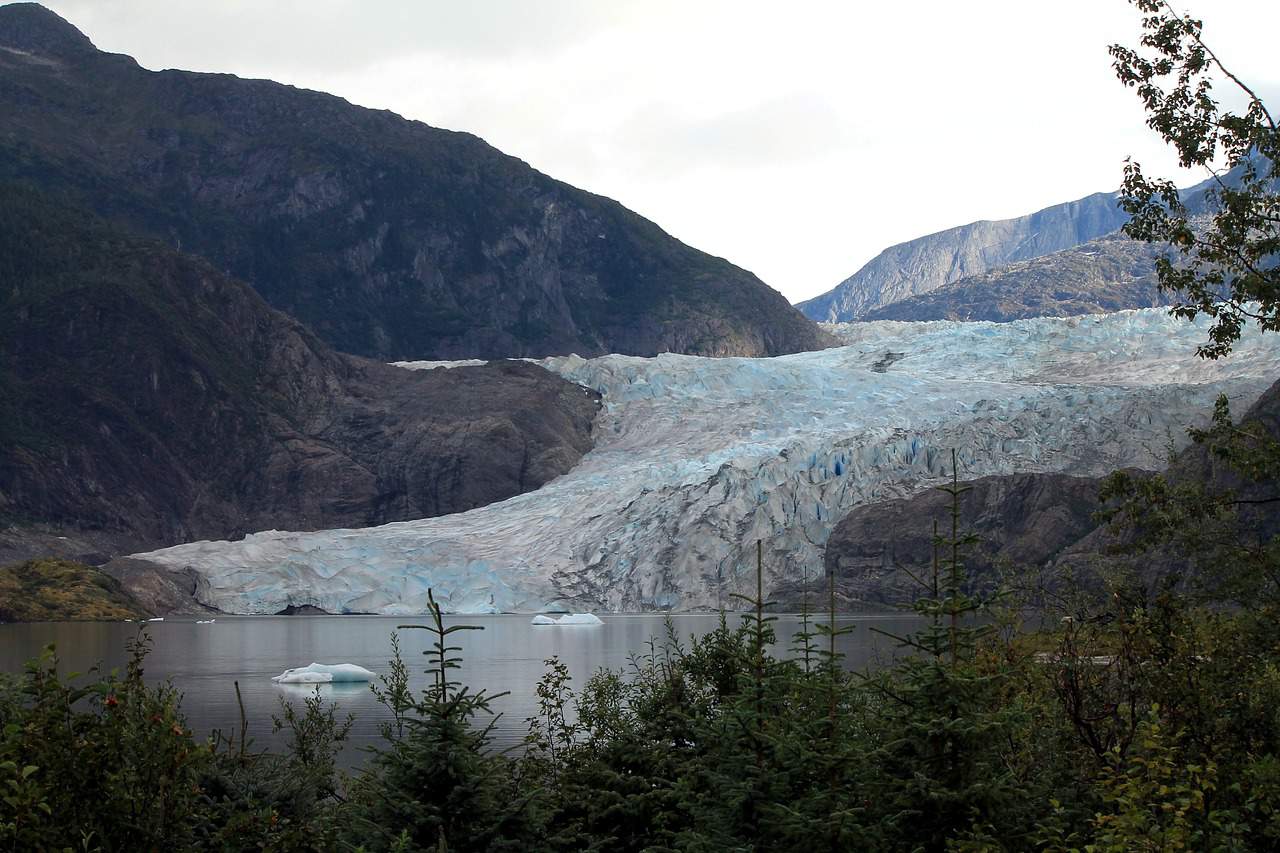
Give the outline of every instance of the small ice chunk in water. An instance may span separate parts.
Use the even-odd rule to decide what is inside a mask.
[[[561,617],[555,624],[560,625],[599,625],[603,624],[602,620],[592,613],[571,613]]]
[[[281,675],[272,678],[273,682],[285,684],[309,684],[371,681],[377,676],[373,672],[360,666],[348,663],[328,665],[313,662],[309,666],[285,670]]]
[[[535,616],[532,621],[531,625],[542,626],[587,625],[602,625],[602,620],[590,613],[574,613],[561,615],[558,619],[542,614]]]
[[[272,678],[273,682],[284,684],[309,684],[332,683],[333,679],[332,673],[324,673],[308,671],[304,668],[296,670],[287,670],[282,674]]]

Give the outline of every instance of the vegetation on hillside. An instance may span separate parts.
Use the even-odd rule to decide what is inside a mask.
[[[33,621],[111,620],[138,618],[148,615],[116,579],[92,566],[59,559],[41,559],[0,567],[0,622]]]

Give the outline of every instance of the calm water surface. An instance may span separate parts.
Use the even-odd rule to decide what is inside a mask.
[[[271,715],[279,713],[281,700],[300,702],[315,686],[277,685],[269,679],[285,669],[315,663],[356,663],[380,674],[388,671],[391,635],[398,624],[423,622],[415,617],[341,616],[242,617],[218,616],[214,625],[196,625],[192,619],[172,618],[146,626],[155,643],[145,666],[149,680],[169,679],[183,693],[183,708],[190,726],[199,737],[217,728],[229,730],[238,725],[239,714],[233,682],[239,683],[255,746],[283,747],[284,736],[272,734]],[[665,635],[663,615],[603,615],[603,626],[533,627],[526,615],[446,617],[446,624],[478,624],[486,630],[453,633],[464,659],[460,679],[475,689],[511,693],[494,703],[502,715],[495,731],[498,748],[518,745],[527,730],[526,719],[535,712],[535,685],[545,671],[544,660],[555,655],[566,664],[577,687],[600,668],[626,669],[633,654],[647,654],[649,639]],[[0,625],[0,671],[17,672],[47,644],[55,643],[63,672],[84,672],[94,666],[124,668],[127,641],[138,634],[138,625],[122,623],[32,623]],[[873,666],[892,654],[894,642],[871,630],[872,626],[898,634],[917,628],[920,621],[914,616],[876,614],[841,617],[840,622],[856,628],[839,642],[850,668]],[[364,684],[321,685],[321,693],[355,718],[351,739],[341,761],[349,766],[361,763],[366,754],[360,748],[379,744],[378,723],[389,716]],[[431,636],[423,630],[400,630],[401,650],[412,671],[415,690],[426,685],[424,650]],[[672,615],[677,635],[685,642],[717,627],[719,616],[712,614]],[[780,616],[775,628],[782,641],[774,651],[783,656],[801,622],[798,616]]]

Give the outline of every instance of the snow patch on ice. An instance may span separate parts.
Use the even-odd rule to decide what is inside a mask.
[[[485,360],[477,359],[463,359],[465,360],[417,361],[408,361],[392,362],[392,365],[408,369],[424,370],[440,368],[447,369],[472,366],[482,366],[489,363]]]

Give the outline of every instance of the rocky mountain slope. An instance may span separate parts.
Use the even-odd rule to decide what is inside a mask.
[[[1093,517],[1100,507],[1098,495],[1103,479],[1048,473],[1023,473],[985,477],[965,483],[970,488],[961,498],[961,531],[974,531],[981,540],[966,551],[965,566],[971,579],[989,582],[1003,569],[1039,568],[1067,554],[1099,526]],[[836,525],[825,547],[824,572],[835,574],[838,599],[846,605],[904,605],[922,594],[915,578],[928,576],[933,554],[932,522],[936,520],[943,535],[949,533],[950,496],[933,489],[910,497],[857,507]],[[787,589],[786,600],[798,598],[798,590]]]
[[[612,610],[734,608],[733,593],[754,593],[755,542],[764,541],[768,591],[818,576],[829,531],[854,507],[927,491],[940,480],[956,447],[967,478],[1022,471],[1096,477],[1123,465],[1157,469],[1166,443],[1206,415],[1220,390],[1243,402],[1256,398],[1280,372],[1280,337],[1250,334],[1228,361],[1211,364],[1193,356],[1204,329],[1151,309],[1094,317],[989,323],[862,323],[839,327],[847,346],[771,359],[710,359],[676,355],[546,359],[547,368],[604,395],[593,448],[571,472],[534,492],[464,513],[355,531],[265,532],[234,542],[201,542],[134,556],[138,564],[196,579],[199,601],[232,612],[272,612],[309,603],[329,611],[421,612],[429,586],[448,609],[464,612],[588,607]]]
[[[810,318],[824,322],[846,322],[861,319],[876,309],[918,294],[930,292],[949,283],[1012,263],[1048,255],[1116,231],[1129,218],[1118,208],[1115,193],[1099,193],[1071,202],[1052,206],[1026,216],[996,221],[980,221],[942,231],[889,247],[830,291],[796,306]]]
[[[0,556],[9,561],[33,554],[60,553],[80,544],[103,555],[201,538],[232,537],[267,528],[310,529],[365,525],[458,512],[537,487],[570,469],[590,447],[597,396],[532,364],[517,362],[415,373],[335,352],[299,323],[268,307],[251,288],[199,260],[135,236],[31,190],[0,185],[0,532]]]
[[[1097,194],[1014,219],[973,223],[890,247],[831,291],[796,307],[822,323],[883,319],[909,320],[964,319],[1003,321],[1039,316],[1063,316],[1166,305],[1170,296],[1159,293],[1152,267],[1153,260],[1169,248],[1128,241],[1118,230],[1129,218],[1116,205],[1116,194]],[[1219,180],[1211,178],[1180,191],[1183,204],[1192,215],[1205,218],[1218,207],[1213,196]],[[1220,176],[1225,185],[1238,183],[1238,170]]]
[[[863,320],[983,320],[1001,322],[1040,316],[1069,316],[1168,305],[1172,297],[1159,290],[1153,262],[1163,251],[1158,247],[1112,234],[1074,247],[956,280],[929,292],[908,297],[863,314]]]
[[[819,348],[830,343],[822,332],[753,274],[683,244],[617,203],[554,180],[468,134],[441,130],[382,111],[363,109],[331,95],[227,75],[145,70],[128,57],[100,52],[73,26],[37,4],[19,3],[0,8],[0,179],[20,179],[65,194],[105,217],[129,223],[250,283],[269,303],[302,321],[337,349],[383,360],[660,352],[760,356]]]

